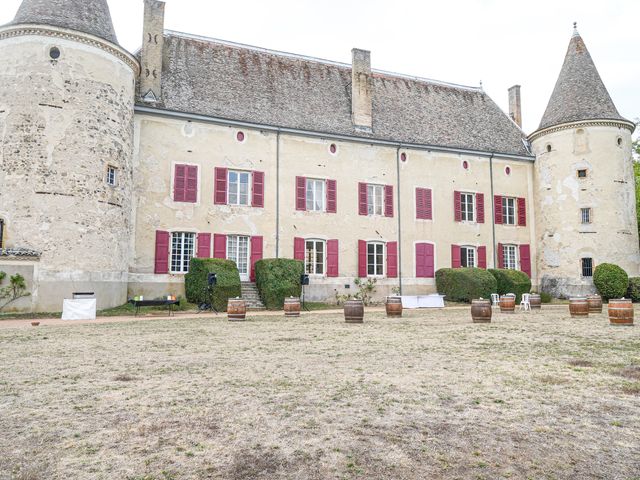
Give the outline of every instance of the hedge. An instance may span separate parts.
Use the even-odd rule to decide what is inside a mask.
[[[436,282],[438,293],[445,295],[448,301],[463,302],[471,303],[471,300],[481,298],[490,299],[491,294],[496,292],[497,284],[495,277],[490,273],[483,269],[469,268],[460,268],[456,269],[446,268],[436,271]]]
[[[631,298],[633,302],[640,302],[640,277],[629,277],[629,284],[627,292],[627,298]]]
[[[510,293],[516,294],[516,303],[520,303],[523,294],[531,292],[531,280],[524,272],[516,270],[498,269],[489,269],[488,271],[495,277],[497,284],[497,289],[496,294],[503,295]]]
[[[299,297],[302,291],[300,278],[304,271],[304,266],[303,261],[287,259],[264,259],[256,262],[255,266],[256,284],[263,302],[267,309],[283,309],[285,298],[292,296]]]
[[[241,283],[239,273],[236,265],[233,261],[221,259],[205,259],[193,258],[190,263],[190,268],[185,277],[185,291],[187,299],[189,302],[199,305],[203,303],[208,303],[208,273],[217,273],[217,284],[213,290],[213,306],[219,311],[226,311],[229,298],[241,297]]]
[[[627,292],[629,285],[629,279],[627,273],[620,267],[613,264],[604,263],[597,266],[593,274],[593,280],[596,287],[601,296],[606,300],[611,299],[622,298]]]

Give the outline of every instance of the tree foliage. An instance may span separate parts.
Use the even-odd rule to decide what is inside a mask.
[[[29,296],[31,295],[27,290],[26,282],[23,276],[19,274],[17,274],[10,277],[8,286],[0,287],[0,312],[7,306],[21,298]],[[6,277],[6,273],[0,271],[0,286]]]

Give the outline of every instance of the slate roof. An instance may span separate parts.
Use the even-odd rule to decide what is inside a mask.
[[[106,0],[23,0],[15,17],[8,25],[33,24],[53,26],[77,31],[90,34],[99,37],[112,43],[118,44],[108,5]]]
[[[272,51],[167,31],[165,35],[162,83],[162,100],[164,108],[175,111],[330,134],[364,137],[397,142],[457,148],[516,155],[530,156],[523,143],[524,133],[480,88],[468,87],[374,71],[373,131],[368,133],[354,127],[351,118],[351,66],[342,64]]]
[[[576,31],[570,42],[563,66],[546,110],[543,116],[539,129],[545,128],[564,123],[587,120],[626,120],[620,115],[611,98],[600,76],[582,37]]]

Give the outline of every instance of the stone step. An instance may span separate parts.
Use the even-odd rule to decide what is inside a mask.
[[[267,310],[261,300],[260,296],[259,291],[255,283],[251,282],[241,282],[241,298],[246,301],[248,311],[260,311]]]

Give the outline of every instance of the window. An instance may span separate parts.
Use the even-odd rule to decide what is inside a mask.
[[[504,261],[503,267],[504,269],[513,270],[517,270],[517,249],[515,245],[503,245],[503,263]]]
[[[592,212],[591,208],[581,208],[581,220],[582,224],[590,224],[592,221]]]
[[[502,223],[506,225],[515,225],[516,202],[516,198],[504,197],[502,199]]]
[[[171,273],[188,273],[190,261],[194,256],[195,233],[179,232],[173,232],[171,238]]]
[[[316,211],[321,212],[325,211],[326,205],[325,182],[324,180],[306,179],[306,211]]]
[[[117,168],[112,166],[108,166],[107,168],[107,172],[106,183],[110,186],[116,186],[117,178]]]
[[[367,203],[368,215],[384,215],[384,187],[381,185],[367,185]]]
[[[317,275],[325,275],[325,242],[320,240],[308,240],[304,243],[306,244],[305,267],[306,274]]]
[[[245,206],[250,204],[250,180],[251,175],[249,172],[229,171],[228,174],[228,204],[233,205],[241,205]]]
[[[249,281],[249,244],[250,238],[246,236],[229,235],[227,238],[227,259],[232,261],[236,264],[242,281]]]
[[[56,60],[60,59],[61,53],[58,47],[52,47],[49,51],[49,55],[51,59]]]
[[[469,193],[461,193],[461,221],[467,221],[472,222],[474,221],[475,201],[475,194]]]
[[[577,172],[578,179],[579,178],[586,178],[587,176],[587,170],[585,169],[579,169]]]
[[[585,277],[592,277],[593,275],[593,259],[591,258],[582,258],[581,261],[582,276]]]
[[[475,268],[477,265],[476,260],[477,256],[475,247],[461,247],[461,266],[465,268]]]
[[[0,218],[0,249],[3,249],[4,247],[4,220]]]
[[[370,276],[384,276],[384,243],[372,242],[367,244],[367,274]]]

